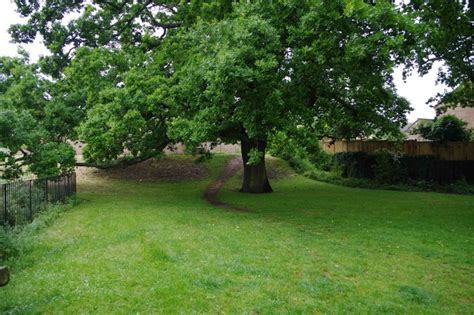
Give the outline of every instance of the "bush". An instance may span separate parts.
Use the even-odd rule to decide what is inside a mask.
[[[469,184],[464,178],[459,180],[458,180],[453,183],[449,184],[446,188],[447,192],[461,194],[474,194],[474,187],[473,185],[469,185]]]
[[[10,257],[14,256],[17,254],[19,246],[16,245],[16,239],[9,229],[5,228],[0,228],[0,265]]]
[[[19,225],[28,222],[30,216],[34,217],[38,213],[42,211],[46,207],[46,203],[45,199],[46,189],[43,181],[37,180],[32,183],[31,189],[28,181],[18,182],[15,185],[13,192],[8,193],[7,198],[8,208],[6,220],[7,224],[11,226]]]
[[[309,172],[315,168],[327,168],[330,163],[330,156],[319,148],[318,137],[303,128],[297,128],[297,129],[287,133],[281,132],[276,133],[269,141],[269,145],[268,149],[269,153],[275,156],[287,161],[292,168],[299,173]]]
[[[49,226],[63,213],[72,207],[77,202],[75,198],[71,198],[67,204],[60,204],[50,205],[47,210],[44,211],[34,219],[32,223],[22,226],[0,228],[0,266],[9,259],[21,255],[28,250],[29,246],[34,243],[38,231]]]
[[[333,155],[331,162],[331,169],[340,171],[342,177],[357,178],[373,178],[373,167],[375,163],[375,157],[364,152],[345,152],[343,153],[337,153]]]
[[[426,123],[414,130],[414,133],[418,133],[422,135],[422,137],[429,140],[442,142],[455,141],[470,141],[472,131],[467,128],[467,123],[453,115],[446,115],[438,118],[434,121],[429,123]]]
[[[338,153],[333,156],[331,164],[331,171],[339,174],[344,178],[371,179],[380,184],[390,185],[403,183],[412,185],[423,186],[430,189],[434,186],[445,185],[443,191],[449,188],[455,181],[464,180],[468,186],[470,182],[474,182],[474,161],[450,161],[438,160],[432,156],[406,156],[386,150],[382,150],[374,154],[370,154],[363,152],[348,152]],[[457,191],[466,191],[466,188],[458,187]]]
[[[387,150],[380,150],[375,156],[375,163],[373,166],[374,174],[374,178],[378,183],[393,184],[398,183],[406,179],[406,169],[402,166],[401,159],[402,155],[396,152],[391,151]]]

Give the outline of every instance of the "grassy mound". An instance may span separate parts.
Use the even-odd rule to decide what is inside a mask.
[[[151,181],[179,181],[203,179],[209,176],[209,170],[204,163],[198,163],[193,159],[188,156],[176,155],[166,156],[160,159],[150,159],[133,165],[125,166],[119,166],[108,169],[98,169],[79,167],[77,171],[78,175],[81,179],[88,180],[92,177],[101,177],[110,180],[128,180]]]

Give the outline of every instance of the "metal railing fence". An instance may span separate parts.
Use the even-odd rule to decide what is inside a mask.
[[[75,173],[71,173],[55,177],[25,180],[21,180],[0,184],[0,225],[9,226],[21,225],[32,221],[42,210],[46,209],[48,204],[60,202],[65,202],[67,198],[76,193],[76,177]]]

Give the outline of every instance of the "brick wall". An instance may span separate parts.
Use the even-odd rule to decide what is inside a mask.
[[[446,111],[447,112],[442,114],[439,116],[448,115],[453,115],[457,117],[462,120],[466,121],[468,124],[468,128],[474,129],[474,108],[472,107],[468,107],[464,108],[460,107],[455,107],[457,108],[451,108]]]

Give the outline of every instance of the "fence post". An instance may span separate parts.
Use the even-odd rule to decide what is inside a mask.
[[[77,184],[76,173],[73,173],[73,192],[74,194],[77,193]]]
[[[45,204],[48,204],[48,193],[49,195],[48,188],[48,179],[45,179]]]
[[[76,193],[76,177],[75,173],[59,176],[52,178],[9,182],[11,183],[0,184],[0,196],[2,192],[4,194],[0,198],[0,202],[3,202],[3,209],[0,205],[0,213],[3,213],[3,221],[0,216],[0,226],[10,224],[14,225],[21,221],[33,221],[35,213],[34,203],[37,202],[37,206],[41,206],[42,201],[40,196],[41,192],[38,188],[38,194],[33,196],[33,188],[37,185],[41,186],[44,185],[44,198],[45,206],[50,203],[63,202],[65,201],[67,197]],[[18,194],[22,194],[21,205],[15,203],[8,205],[9,201],[14,200],[18,198]],[[8,218],[9,212],[12,210],[12,206],[15,213],[18,212],[11,220]],[[24,189],[29,189],[27,197],[25,194]],[[49,199],[49,193],[53,194]]]
[[[61,176],[61,186],[62,192],[61,197],[62,195],[61,201],[63,202],[65,201],[66,191],[65,177],[63,176]]]
[[[57,202],[58,194],[58,182],[56,177],[53,181],[54,188],[53,186],[54,191],[54,195],[52,199],[53,204],[54,203]]]
[[[56,203],[60,201],[61,199],[61,192],[60,181],[59,177],[56,177],[56,199],[55,201]]]
[[[70,189],[71,185],[70,184],[70,176],[68,173],[66,176],[66,197],[69,197],[71,192]]]
[[[33,219],[33,214],[32,197],[32,180],[29,180],[29,212],[29,221],[31,222]]]
[[[3,188],[3,193],[4,209],[4,225],[6,226],[8,222],[8,216],[7,199],[7,184],[3,184],[2,190]]]

